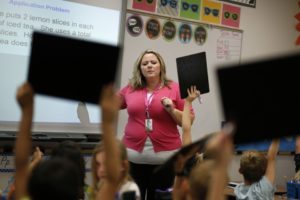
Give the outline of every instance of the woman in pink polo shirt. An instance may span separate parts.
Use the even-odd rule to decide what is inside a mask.
[[[128,117],[128,121],[125,130],[123,141],[127,148],[129,160],[131,165],[131,174],[134,179],[140,188],[142,200],[146,199],[151,200],[155,198],[155,189],[165,189],[171,187],[173,183],[174,175],[171,168],[160,174],[153,174],[152,171],[157,167],[165,162],[175,151],[181,147],[181,138],[178,130],[177,125],[181,126],[182,111],[184,104],[184,100],[180,98],[179,84],[173,81],[168,79],[166,75],[166,67],[162,57],[156,52],[152,50],[146,50],[140,55],[135,64],[133,71],[133,76],[130,80],[129,84],[120,90],[119,94],[122,100],[121,109],[127,109]]]

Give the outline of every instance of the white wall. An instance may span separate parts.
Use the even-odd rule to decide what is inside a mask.
[[[297,36],[300,35],[295,28],[297,21],[294,17],[296,13],[300,12],[300,8],[298,6],[298,0],[261,0],[257,2],[256,8],[250,8],[241,6],[241,14],[240,29],[243,30],[243,39],[241,59],[241,63],[251,60],[259,59],[286,54],[297,51],[300,52],[300,46],[296,47],[295,43]],[[284,186],[286,181],[286,177],[291,178],[294,173],[294,166],[293,157],[290,155],[278,156],[277,163],[277,179],[276,184],[279,185]],[[208,133],[201,128],[202,125],[198,123],[201,118],[205,118],[205,116],[201,116],[201,110],[196,116],[194,123],[192,132],[193,140],[199,139]],[[233,160],[229,172],[230,178],[235,181],[242,181],[242,177],[238,174],[239,160],[239,156],[236,156]],[[118,136],[122,138],[124,127],[126,123],[127,119],[126,111],[121,111],[118,125]],[[219,122],[217,122],[212,125],[211,130],[219,130]],[[221,112],[215,114],[217,120]],[[128,0],[128,5],[131,5],[132,0]],[[139,52],[133,52],[138,56]]]
[[[289,0],[285,1],[279,0],[263,0],[258,2],[256,8],[241,7],[241,16],[240,29],[243,30],[243,40],[241,56],[241,61],[242,63],[249,60],[265,58],[266,57],[284,54],[294,51],[300,51],[300,47],[296,47],[295,42],[298,33],[295,28],[296,22],[297,22],[294,16],[300,9],[298,9],[298,4],[297,0]],[[192,129],[193,135],[192,134],[194,140],[203,137],[205,134],[219,130],[221,122],[220,118],[223,118],[220,105],[211,105],[216,107],[216,111],[214,114],[215,120],[210,112],[208,116],[203,116],[203,110],[205,110],[205,106],[211,102],[207,102],[200,106],[197,104],[193,104],[196,111],[196,119]],[[120,114],[118,126],[118,134],[121,138],[127,119],[127,115],[126,111],[121,111]],[[130,77],[132,72],[128,70],[128,66],[122,66],[123,68],[121,79],[121,88],[125,85]],[[124,50],[129,49],[131,54],[138,56],[140,52],[132,51],[130,47],[126,46]],[[140,46],[144,46],[144,44],[140,44],[141,40],[138,40],[138,44],[133,43],[132,39],[132,47]],[[130,8],[133,0],[128,0],[128,8]],[[149,40],[145,39],[145,44],[148,44]],[[166,70],[170,72],[172,65]]]
[[[244,31],[243,37],[242,60],[243,61],[277,55],[284,54],[294,51],[300,52],[300,47],[295,45],[296,38],[300,35],[295,28],[297,21],[295,17],[296,13],[300,12],[300,8],[298,6],[298,0],[262,0],[258,1],[255,9],[246,7],[242,7],[241,12],[241,24],[240,28]]]
[[[294,52],[300,52],[300,46],[296,46],[295,42],[300,33],[296,31],[295,27],[297,23],[295,16],[300,10],[298,6],[298,0],[261,0],[257,2],[256,9],[246,7],[242,7],[241,12],[241,22],[240,29],[244,31],[243,36],[243,42],[241,62],[243,62],[250,60],[263,59],[263,58],[287,54]],[[285,186],[286,180],[292,177],[295,171],[293,156],[289,155],[279,155],[277,159],[276,180],[277,185]],[[229,171],[230,178],[237,181],[241,181],[242,177],[238,174],[239,162],[240,156],[236,156],[233,161]]]

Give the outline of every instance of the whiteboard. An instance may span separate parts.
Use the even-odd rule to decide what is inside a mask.
[[[120,33],[121,27],[120,22],[123,11],[123,3],[126,4],[126,1],[113,0],[108,2],[101,2],[81,0],[70,0],[66,1],[56,0],[26,0],[18,1],[0,0],[0,91],[1,95],[0,112],[0,131],[17,131],[21,113],[18,105],[15,99],[15,94],[17,87],[21,85],[27,78],[31,45],[31,39],[33,30],[55,33],[77,38],[115,45],[119,44],[121,35]],[[71,101],[63,99],[40,95],[35,95],[35,107],[33,132],[91,133],[99,133],[99,125],[101,118],[101,113],[98,105],[86,104],[76,101]],[[99,54],[101,58],[101,51]]]
[[[152,15],[148,13],[143,13],[127,9],[126,18],[127,19],[134,15],[138,15],[142,19],[143,25],[143,29],[139,35],[135,36],[130,33],[126,27],[128,26],[128,21],[126,20],[124,39],[124,47],[122,63],[121,83],[121,87],[125,86],[132,75],[134,63],[139,55],[146,49],[152,49],[158,51],[162,56],[166,64],[167,76],[174,81],[178,82],[176,63],[176,58],[187,55],[205,51],[207,58],[208,73],[210,89],[209,93],[202,95],[203,103],[201,104],[194,100],[193,105],[196,116],[192,129],[192,133],[193,139],[197,139],[208,133],[216,131],[220,129],[223,118],[220,105],[215,71],[218,66],[232,64],[238,64],[240,61],[242,46],[242,40],[243,34],[241,30],[236,30],[184,20],[156,15]],[[146,22],[152,18],[156,19],[160,24],[160,28],[168,21],[172,21],[177,28],[176,35],[173,40],[166,40],[160,32],[159,36],[154,39],[150,39],[147,35],[145,27]],[[206,41],[200,45],[195,42],[194,38],[191,39],[189,43],[181,43],[178,36],[178,29],[183,23],[189,24],[193,32],[197,26],[203,26],[207,33]],[[121,135],[127,120],[127,114],[124,112],[120,114],[118,132]]]

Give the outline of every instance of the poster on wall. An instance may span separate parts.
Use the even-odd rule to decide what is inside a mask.
[[[178,33],[179,40],[181,43],[186,44],[190,42],[192,35],[192,29],[191,25],[186,23],[182,23],[179,28],[179,35]]]
[[[200,10],[201,0],[183,0],[181,1],[180,12],[180,17],[191,19],[198,20],[200,19]]]
[[[162,35],[165,40],[169,42],[170,41],[171,41],[175,38],[176,32],[176,26],[173,22],[169,21],[168,21],[164,23],[162,30]]]
[[[240,22],[240,7],[233,6],[231,5],[223,4],[222,19],[222,20],[221,24],[224,25],[233,27],[238,28],[239,28]]]
[[[300,12],[299,12],[295,15],[295,19],[296,18],[298,22],[296,26],[296,29],[299,33],[300,31]],[[299,46],[300,44],[300,36],[298,36],[298,38],[297,38],[295,43],[297,43],[295,44]],[[300,8],[300,0],[298,3],[298,7]]]
[[[203,45],[205,43],[207,36],[207,32],[205,28],[202,26],[200,25],[196,27],[194,33],[194,39],[196,44],[199,45]]]
[[[140,10],[148,11],[149,12],[155,12],[156,6],[156,0],[133,0],[132,4],[132,8]]]
[[[209,0],[203,0],[201,16],[202,21],[210,23],[219,24],[220,22],[220,15],[222,4],[217,2],[207,1]]]
[[[179,5],[179,0],[159,0],[157,4],[157,13],[164,14],[164,15],[175,16],[177,17],[178,15],[179,6],[178,3]]]
[[[255,8],[256,6],[256,0],[218,0],[221,1],[228,2],[230,3],[244,6],[251,7]]]
[[[146,22],[145,28],[146,34],[147,35],[149,39],[154,39],[158,38],[158,37],[160,33],[161,28],[160,23],[157,19],[151,18]]]
[[[136,36],[135,37],[140,35],[143,29],[143,22],[141,17],[137,15],[133,15],[127,18],[127,20],[126,25],[128,33],[132,36]]]

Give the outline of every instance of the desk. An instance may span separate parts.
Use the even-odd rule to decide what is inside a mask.
[[[287,199],[286,194],[286,190],[283,188],[285,187],[277,186],[277,188],[275,192],[274,199],[277,200],[284,200],[284,199],[286,200]],[[224,192],[228,197],[229,200],[231,199],[235,199],[234,189],[230,187],[226,187],[224,191]]]

